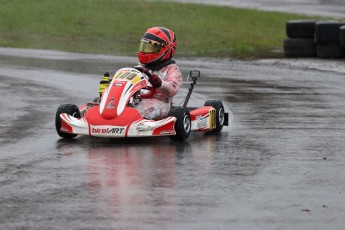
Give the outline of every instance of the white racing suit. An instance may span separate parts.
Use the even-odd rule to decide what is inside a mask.
[[[152,72],[161,78],[162,82],[161,87],[157,88],[155,94],[150,98],[143,98],[141,102],[134,107],[139,110],[142,116],[147,119],[152,120],[162,119],[166,117],[169,111],[173,96],[177,93],[181,85],[182,81],[182,75],[177,65],[173,63],[166,66],[159,70]]]

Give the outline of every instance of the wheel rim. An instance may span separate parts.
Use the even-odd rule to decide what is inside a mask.
[[[189,132],[191,128],[191,121],[189,116],[187,115],[185,115],[183,121],[183,126],[186,133],[190,133]]]
[[[219,113],[219,117],[218,121],[219,119],[219,124],[222,125],[224,124],[225,115],[224,114],[224,109],[222,108],[220,108]]]

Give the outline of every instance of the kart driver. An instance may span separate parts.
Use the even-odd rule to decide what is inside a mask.
[[[153,96],[150,98],[143,99],[136,107],[144,118],[154,120],[163,118],[167,116],[170,109],[170,105],[172,101],[172,97],[176,94],[180,87],[182,80],[182,75],[178,67],[173,59],[176,47],[176,38],[174,32],[164,27],[155,27],[147,29],[140,42],[139,50],[137,55],[140,63],[141,64],[135,67],[135,68],[148,75],[149,81],[156,90]]]
[[[135,106],[144,118],[151,120],[155,120],[165,118],[168,114],[173,97],[179,89],[182,82],[182,75],[178,67],[173,59],[176,47],[176,38],[174,32],[169,29],[162,27],[153,27],[146,30],[140,42],[139,49],[137,54],[140,65],[135,66],[134,68],[144,73],[149,77],[149,81],[155,90],[153,96],[148,98],[143,98],[142,101]],[[109,80],[109,75],[105,75],[103,80]],[[100,94],[102,93],[105,87],[100,86]]]

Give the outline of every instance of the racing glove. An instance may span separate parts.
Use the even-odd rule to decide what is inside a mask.
[[[149,81],[154,88],[158,88],[161,87],[162,83],[162,81],[159,76],[156,76],[158,75],[152,73],[152,71],[140,65],[138,65],[134,67],[136,69],[147,75],[149,79]]]
[[[100,82],[99,88],[99,92],[100,96],[101,97],[105,89],[108,87],[111,80],[109,76],[109,74],[107,71],[103,76]]]
[[[149,81],[154,88],[158,88],[161,87],[162,83],[162,81],[159,76],[158,76],[155,74],[151,74],[149,77]]]

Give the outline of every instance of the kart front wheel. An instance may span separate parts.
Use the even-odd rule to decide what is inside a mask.
[[[216,128],[210,132],[219,133],[220,133],[224,125],[225,121],[225,116],[224,107],[222,102],[217,100],[207,100],[204,105],[205,106],[212,106],[216,111],[216,118],[215,116],[216,122]]]
[[[176,135],[170,136],[171,139],[175,141],[182,141],[186,140],[189,136],[191,131],[191,120],[189,111],[187,108],[179,107],[172,107],[170,111],[168,116],[172,116],[176,117],[175,127]]]
[[[57,110],[55,120],[56,130],[59,136],[65,138],[65,139],[69,139],[73,138],[77,136],[77,134],[72,134],[64,132],[61,131],[61,121],[60,114],[65,113],[77,118],[81,118],[79,109],[76,105],[70,104],[63,104],[62,106],[61,104]]]

